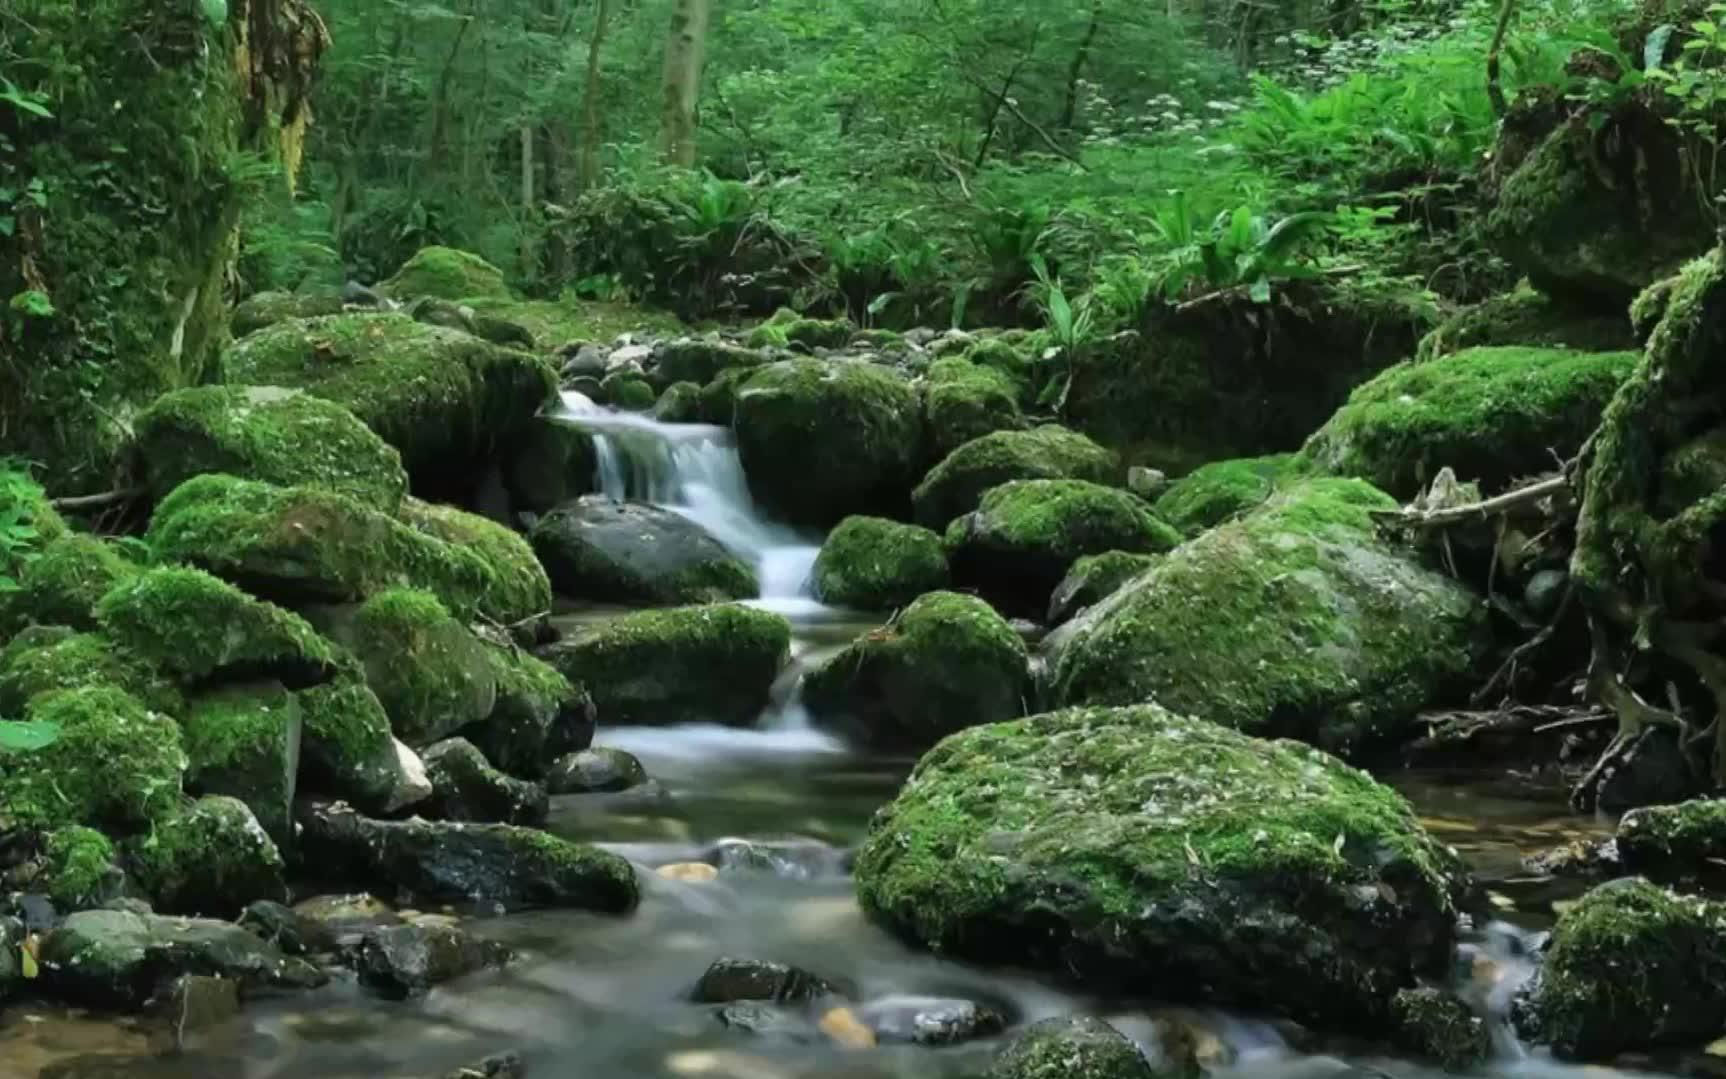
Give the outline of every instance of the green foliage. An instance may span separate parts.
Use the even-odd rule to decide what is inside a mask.
[[[0,720],[0,753],[12,753],[27,752],[44,748],[58,740],[61,731],[57,724],[46,720],[22,721]]]

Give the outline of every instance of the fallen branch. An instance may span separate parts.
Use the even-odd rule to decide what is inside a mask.
[[[1549,705],[1511,705],[1499,710],[1457,710],[1423,713],[1416,720],[1428,727],[1428,733],[1405,746],[1405,756],[1412,758],[1467,746],[1482,738],[1493,737],[1536,736],[1574,727],[1615,723],[1616,715],[1607,709],[1596,707]]]
[[[1507,513],[1550,496],[1570,491],[1570,480],[1567,473],[1560,473],[1524,487],[1467,505],[1443,507],[1431,510],[1421,510],[1410,508],[1376,511],[1375,516],[1394,520],[1423,529],[1438,528]]]
[[[56,498],[49,500],[50,506],[57,511],[80,512],[104,508],[131,501],[143,496],[146,492],[144,488],[133,487],[114,490],[91,495]]]

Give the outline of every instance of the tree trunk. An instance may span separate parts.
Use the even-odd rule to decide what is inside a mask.
[[[524,278],[535,277],[535,247],[533,237],[533,223],[536,217],[535,153],[536,129],[532,122],[523,122],[519,134],[521,165],[520,188],[521,209],[520,230],[521,272]]]
[[[1069,69],[1063,109],[1058,127],[1060,131],[1069,132],[1075,127],[1078,101],[1079,84],[1081,80],[1102,21],[1103,9],[1103,0],[1093,0],[1091,15],[1085,34],[1074,56]]]
[[[665,51],[662,126],[664,159],[667,163],[687,168],[694,166],[696,159],[696,108],[702,71],[709,18],[710,0],[676,0]]]
[[[602,54],[611,13],[611,0],[597,0],[596,21],[589,44],[588,61],[584,87],[582,137],[576,184],[578,190],[585,190],[597,183],[599,168],[599,148],[602,136],[600,97],[602,89]]]
[[[428,173],[441,171],[447,148],[447,135],[449,119],[449,94],[455,67],[463,42],[474,20],[469,16],[464,18],[451,46],[450,51],[441,70],[433,100],[432,128],[428,146],[427,161]]]

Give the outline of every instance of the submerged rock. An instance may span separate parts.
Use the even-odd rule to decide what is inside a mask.
[[[488,968],[502,966],[512,958],[510,950],[500,943],[481,939],[457,927],[406,925],[373,929],[365,934],[358,947],[356,966],[361,984],[387,998],[402,999],[423,994],[434,986]]]
[[[1561,1058],[1603,1060],[1625,1050],[1706,1042],[1726,1028],[1726,904],[1676,895],[1640,879],[1625,879],[1597,887],[1559,917],[1542,967],[1519,1000],[1515,1018],[1523,1036],[1548,1045]]]
[[[736,392],[734,422],[740,452],[752,492],[771,513],[798,525],[829,526],[854,513],[888,513],[903,505],[915,480],[921,453],[922,419],[918,395],[907,381],[883,367],[861,362],[796,360],[773,363],[755,370]]]
[[[537,824],[544,821],[548,812],[548,790],[539,784],[513,778],[495,769],[472,743],[460,738],[451,738],[428,747],[423,756],[434,791],[425,811],[438,818],[457,821],[498,822],[513,824]]]
[[[805,1003],[832,996],[848,995],[826,979],[796,967],[762,960],[725,957],[714,961],[692,990],[692,999],[698,1003],[721,1004],[743,1001],[765,1001],[779,1003]]]
[[[256,900],[282,901],[287,898],[286,869],[282,855],[246,805],[233,797],[205,796],[181,813],[160,822],[149,835],[127,846],[137,876],[163,913],[232,918]]]
[[[631,613],[581,630],[546,650],[546,661],[572,681],[587,687],[606,722],[620,725],[707,722],[741,725],[753,722],[767,705],[772,686],[789,655],[790,625],[782,616],[738,605],[722,604]]]
[[[647,781],[646,771],[638,759],[625,751],[604,747],[597,747],[566,755],[558,759],[549,770],[546,781],[551,793],[558,795],[619,792],[641,785]]]
[[[1394,992],[1448,969],[1462,870],[1455,855],[1424,832],[1407,803],[1393,791],[1308,746],[1264,741],[1154,706],[1077,709],[961,731],[924,757],[897,799],[876,816],[855,864],[859,898],[866,912],[897,934],[958,958],[1047,969],[1098,987],[1177,1000],[1260,1008],[1337,1025],[1367,1027],[1382,1021]]]
[[[417,902],[480,903],[508,908],[569,907],[617,914],[633,910],[639,899],[634,869],[622,858],[533,829],[509,825],[430,822],[422,820],[380,821],[363,818],[341,803],[314,803],[301,806],[303,857],[333,879],[388,883]]]
[[[95,1006],[136,1010],[174,979],[185,974],[215,976],[237,981],[244,989],[271,988],[306,989],[324,984],[328,977],[315,966],[286,956],[237,925],[204,919],[164,917],[109,910],[75,913],[42,940],[39,960],[45,985],[59,995]]]
[[[861,1009],[862,1019],[881,1042],[906,1042],[928,1046],[944,1046],[996,1035],[1006,1028],[1007,1022],[1004,1016],[994,1009],[970,1000],[947,998],[897,996],[872,1001]]]
[[[945,537],[955,582],[974,587],[1006,609],[1039,617],[1047,610],[1051,594],[1075,561],[1082,557],[1114,551],[1157,554],[1179,546],[1182,536],[1155,516],[1143,501],[1123,490],[1076,480],[1028,480],[1009,483],[987,492],[977,510],[951,523]]]
[[[702,527],[680,513],[645,504],[619,502],[604,496],[591,496],[558,507],[536,524],[530,538],[558,593],[583,600],[625,603],[677,604],[718,602],[753,597],[760,591],[755,573]]]
[[[1038,479],[1074,479],[1106,484],[1115,479],[1120,466],[1115,454],[1084,436],[1058,426],[1046,425],[1027,431],[995,432],[960,446],[930,470],[912,494],[916,521],[932,529],[945,530],[951,520],[976,509],[987,491],[1011,481]]]
[[[1188,536],[1194,536],[1263,505],[1298,469],[1299,458],[1291,453],[1263,457],[1225,460],[1203,465],[1174,482],[1157,497],[1153,507],[1160,517]]]
[[[820,722],[842,725],[874,747],[923,750],[958,729],[1022,716],[1032,691],[1028,652],[1019,636],[988,604],[974,597],[947,592],[925,594],[882,628],[866,634],[804,678],[804,704]]]
[[[988,1079],[1065,1079],[1082,1076],[1086,1079],[1159,1079],[1159,1075],[1131,1040],[1104,1021],[1086,1016],[1044,1020],[1028,1028],[995,1060],[988,1073]]]
[[[815,596],[828,604],[868,611],[892,610],[910,603],[919,596],[948,586],[949,577],[947,558],[939,536],[923,528],[874,517],[849,516],[829,534],[813,566]]]
[[[1432,988],[1400,990],[1392,1001],[1393,1041],[1401,1048],[1440,1065],[1448,1071],[1463,1072],[1476,1068],[1490,1057],[1492,1050],[1491,1036],[1485,1022],[1451,994]]]
[[[1054,699],[1062,704],[1120,704],[1152,700],[1262,737],[1295,737],[1339,752],[1396,733],[1420,711],[1466,680],[1484,643],[1485,605],[1456,581],[1422,567],[1378,537],[1372,512],[1396,507],[1393,500],[1357,480],[1317,480],[1289,489],[1261,509],[1192,540],[1072,623],[1054,658]]]

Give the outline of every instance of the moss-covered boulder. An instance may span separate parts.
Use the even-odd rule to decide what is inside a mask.
[[[755,597],[760,591],[755,572],[703,528],[681,514],[646,504],[618,502],[605,496],[590,496],[559,507],[537,522],[529,538],[560,594],[584,600],[667,605],[714,602]]]
[[[591,744],[597,723],[596,707],[588,693],[548,664],[510,644],[487,643],[497,687],[496,703],[490,715],[482,722],[463,729],[460,733],[497,766],[511,775],[536,778],[544,774],[551,762],[564,754],[585,749]]]
[[[516,621],[551,611],[551,585],[547,574],[525,536],[488,518],[453,507],[409,497],[402,501],[400,519],[421,533],[477,556],[487,570],[485,583],[475,603],[480,610],[523,612]]]
[[[1069,710],[960,732],[925,756],[895,801],[876,816],[856,862],[858,896],[867,914],[903,937],[958,958],[1045,970],[1125,993],[1265,1009],[1324,1024],[1369,1028],[1384,1020],[1393,993],[1449,968],[1462,870],[1456,855],[1427,834],[1402,796],[1313,748],[1290,742],[1267,742],[1153,706]]]
[[[598,461],[592,435],[569,424],[543,417],[527,429],[504,465],[503,479],[513,507],[519,511],[544,514],[561,505],[594,491]]]
[[[804,704],[818,721],[845,729],[880,748],[921,750],[965,727],[1011,719],[1023,715],[1032,692],[1028,650],[1020,637],[989,605],[976,597],[936,591],[917,600],[881,629],[867,633],[804,678]]]
[[[672,383],[661,393],[652,410],[653,418],[663,423],[683,424],[699,422],[701,409],[700,405],[701,385],[694,382],[684,381]]]
[[[1513,479],[1550,470],[1576,452],[1598,424],[1606,405],[1637,363],[1638,353],[1598,353],[1516,347],[1472,349],[1426,363],[1399,364],[1357,389],[1346,404],[1307,443],[1301,455],[1313,467],[1326,473],[1364,478],[1399,498],[1411,498],[1444,467],[1452,467],[1463,480],[1479,480],[1488,492],[1497,492]]]
[[[96,625],[95,608],[100,598],[119,584],[137,575],[138,567],[117,545],[92,536],[67,534],[48,542],[24,563],[17,577],[17,590],[8,596],[0,593],[0,637],[27,624],[91,629]]]
[[[288,895],[283,857],[245,803],[228,796],[207,796],[158,824],[150,834],[128,845],[128,861],[162,913],[232,918],[255,900],[285,901]]]
[[[1396,506],[1391,498],[1359,481],[1324,479],[1296,485],[1261,509],[1184,544],[1143,575],[1076,620],[1054,660],[1054,699],[1063,704],[1119,704],[1152,701],[1262,737],[1295,737],[1340,752],[1371,739],[1397,734],[1416,713],[1467,682],[1484,645],[1485,607],[1470,591],[1378,539],[1372,512]]]
[[[555,372],[547,361],[532,354],[500,347],[465,332],[426,325],[396,313],[354,313],[283,323],[262,330],[235,344],[226,355],[227,377],[234,383],[295,388],[346,407],[399,452],[419,491],[465,497],[476,471],[523,432],[556,391]]]
[[[690,382],[703,387],[727,371],[760,367],[771,361],[760,349],[742,347],[717,339],[684,337],[661,345],[654,353],[658,376],[669,383]]]
[[[1415,358],[1423,362],[1475,347],[1514,346],[1569,349],[1594,352],[1618,351],[1635,347],[1638,341],[1631,321],[1622,310],[1594,305],[1576,305],[1559,302],[1524,283],[1511,291],[1455,312],[1421,339]]]
[[[48,835],[43,844],[40,879],[43,883],[42,890],[61,912],[73,912],[102,904],[120,896],[125,891],[127,880],[125,872],[117,863],[117,853],[112,842],[101,832],[88,827],[73,825],[57,829]]]
[[[144,477],[152,495],[160,500],[186,480],[205,473],[221,473],[281,485],[304,484],[327,487],[388,513],[395,513],[408,483],[398,452],[343,407],[303,392],[272,387],[208,386],[177,391],[161,397],[138,417],[135,427]]]
[[[736,393],[734,421],[740,452],[753,493],[767,509],[784,519],[803,525],[828,526],[853,513],[889,512],[904,505],[921,458],[922,420],[918,394],[904,378],[885,368],[862,362],[796,360],[774,363],[756,370]]]
[[[615,854],[561,839],[540,830],[511,825],[431,822],[416,818],[405,821],[378,821],[361,817],[343,804],[305,804],[301,814],[305,857],[332,880],[362,887],[386,880],[403,895],[421,903],[479,903],[507,909],[530,907],[580,908],[605,913],[626,913],[639,902],[639,887],[632,864]]]
[[[425,297],[454,301],[485,297],[509,299],[510,291],[502,271],[479,256],[465,251],[441,246],[429,246],[417,252],[381,288],[390,296],[399,299],[415,299]]]
[[[1037,479],[1076,479],[1105,484],[1118,478],[1119,461],[1114,454],[1081,434],[1048,424],[1028,431],[992,433],[957,448],[930,471],[912,493],[916,521],[931,529],[944,530],[953,519],[975,510],[986,492],[1010,481]]]
[[[545,786],[508,776],[494,767],[473,744],[461,738],[451,738],[428,747],[423,756],[433,787],[433,796],[425,805],[426,815],[445,820],[535,825],[544,822],[548,811],[548,794]]]
[[[651,410],[657,402],[656,390],[646,377],[635,370],[623,369],[609,374],[602,380],[598,400],[615,408],[627,411],[644,412]]]
[[[1159,555],[1118,551],[1111,551],[1098,555],[1086,556],[1076,560],[1051,595],[1047,619],[1050,624],[1058,624],[1068,621],[1082,611],[1104,600],[1158,563]]]
[[[185,567],[162,567],[143,574],[113,589],[98,603],[97,615],[106,634],[132,653],[190,682],[237,677],[270,677],[296,688],[328,681],[335,674],[336,658],[330,647],[302,618],[288,611],[256,599],[208,573]]]
[[[1261,505],[1269,499],[1278,486],[1299,470],[1300,460],[1294,455],[1285,454],[1256,458],[1234,459],[1209,463],[1200,467],[1173,483],[1157,497],[1154,507],[1159,516],[1186,535],[1193,536]]]
[[[928,433],[928,454],[938,461],[966,443],[997,431],[1021,429],[1025,422],[1019,406],[1020,386],[1012,377],[995,368],[978,365],[962,359],[945,359],[934,362],[925,376],[925,428]]]
[[[770,319],[753,329],[747,339],[747,345],[753,349],[774,347],[783,348],[794,345],[811,350],[818,348],[837,349],[846,346],[856,332],[856,326],[846,319],[827,320],[805,317],[788,308],[780,308]]]
[[[1549,1045],[1561,1058],[1603,1060],[1626,1050],[1706,1043],[1726,1028],[1726,904],[1668,892],[1640,879],[1625,879],[1597,887],[1559,917],[1542,968],[1515,1009],[1516,1024],[1526,1038]]]
[[[147,710],[137,699],[118,689],[98,686],[50,691],[31,698],[22,719],[54,734],[53,742],[29,752],[0,754],[0,815],[28,828],[46,830],[79,823],[119,834],[143,828],[169,815],[180,802],[182,776],[187,766],[179,728],[169,717]]]
[[[1156,516],[1144,501],[1125,491],[1079,480],[1026,480],[1009,483],[987,492],[977,510],[952,522],[945,538],[955,582],[976,588],[1005,609],[1040,617],[1047,609],[1053,591],[1079,557],[1109,552],[1160,553],[1180,544],[1182,536]]]
[[[1392,1000],[1392,1041],[1399,1047],[1452,1072],[1468,1072],[1482,1065],[1492,1054],[1492,1035],[1485,1021],[1454,995],[1433,987],[1401,989]]]
[[[1088,1016],[1047,1019],[1028,1027],[993,1062],[985,1079],[1066,1079],[1083,1076],[1087,1079],[1160,1079],[1164,1075],[1147,1061],[1134,1042],[1108,1023]]]
[[[732,368],[723,372],[703,387],[698,400],[698,416],[701,422],[723,426],[733,426],[735,422],[736,401],[739,390],[755,374],[755,368]]]
[[[267,291],[254,294],[236,305],[229,320],[234,337],[243,337],[260,329],[288,320],[340,314],[344,309],[344,298],[336,292],[312,293],[300,293],[283,291]]]
[[[430,593],[400,588],[379,594],[360,607],[349,632],[340,634],[364,667],[367,683],[383,705],[396,736],[411,747],[425,746],[490,717],[497,700],[496,670],[486,646]]]
[[[373,510],[345,496],[317,487],[280,487],[222,476],[200,476],[182,485],[157,507],[147,538],[158,557],[198,565],[263,595],[284,597],[297,603],[358,601],[395,586],[430,590],[462,617],[477,615],[509,625],[549,609],[549,587],[543,591],[531,552],[518,538],[506,539],[501,529],[488,533],[496,548],[474,533],[459,542],[446,542],[421,528]]]
[[[585,628],[548,648],[545,658],[567,678],[587,688],[605,722],[615,725],[708,722],[741,725],[753,722],[767,705],[773,684],[789,655],[790,625],[778,615],[732,603],[631,613]]]
[[[297,693],[302,719],[302,779],[311,789],[348,801],[366,813],[391,813],[419,804],[433,794],[422,760],[394,736],[388,713],[369,686],[357,676],[345,676],[330,683]]]
[[[857,516],[845,518],[827,537],[813,568],[815,596],[829,604],[863,610],[884,611],[902,607],[923,594],[945,588],[949,580],[947,559],[940,537],[926,529],[880,518]]]
[[[126,691],[150,709],[174,716],[183,713],[184,697],[172,680],[153,664],[127,651],[112,639],[100,634],[68,632],[64,627],[33,627],[17,635],[0,653],[0,717],[21,715],[30,699],[40,693],[73,688],[110,687]]]
[[[190,790],[209,795],[226,795],[243,802],[280,850],[292,849],[293,831],[292,807],[296,791],[301,751],[303,717],[298,697],[278,683],[265,682],[227,686],[195,697],[181,721],[190,768],[185,781]]]
[[[1699,799],[1673,805],[1651,806],[1632,810],[1620,820],[1616,834],[1617,851],[1627,871],[1664,881],[1706,877],[1717,873],[1726,859],[1726,799]]]

